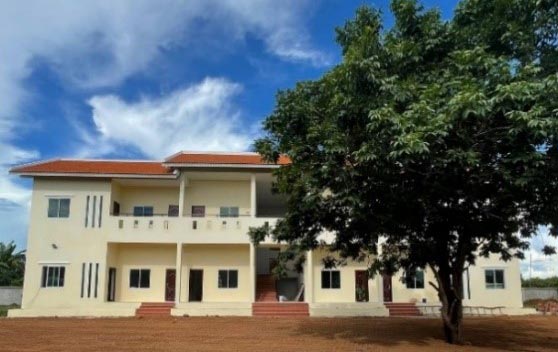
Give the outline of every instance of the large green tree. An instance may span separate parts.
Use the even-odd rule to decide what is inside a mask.
[[[22,286],[23,282],[25,261],[25,251],[16,251],[16,246],[14,242],[11,242],[7,244],[0,242],[0,286]]]
[[[452,20],[444,21],[437,10],[426,10],[414,0],[397,0],[390,3],[395,21],[391,29],[382,28],[382,14],[374,8],[361,7],[354,17],[336,32],[343,56],[342,62],[317,80],[298,83],[296,87],[279,93],[274,111],[264,122],[265,136],[256,142],[256,149],[271,161],[286,153],[293,163],[278,170],[276,189],[287,196],[287,213],[273,230],[273,236],[301,251],[319,246],[318,235],[325,230],[335,233],[335,239],[330,248],[345,257],[357,258],[363,253],[372,253],[376,258],[370,269],[372,273],[408,271],[429,267],[437,281],[429,283],[438,291],[445,337],[449,343],[462,343],[462,313],[463,271],[480,256],[497,255],[504,260],[520,257],[539,224],[548,225],[552,235],[558,234],[558,49],[558,2],[547,0],[473,0],[459,2]]]

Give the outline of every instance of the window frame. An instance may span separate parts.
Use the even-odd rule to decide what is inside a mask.
[[[219,269],[218,272],[218,276],[217,274],[218,281],[217,285],[219,289],[238,289],[238,274],[239,270],[237,269]],[[231,273],[235,273],[236,277],[235,284],[233,287],[231,284]],[[222,286],[221,275],[223,272],[226,276],[226,283]]]
[[[424,274],[425,276],[424,270],[417,269],[413,275],[411,275],[408,271],[405,276],[405,280],[406,288],[409,289],[424,289],[425,287],[425,279]],[[417,280],[417,274],[419,274],[419,272],[422,276],[422,281]],[[420,287],[417,286],[417,282],[422,282],[422,286]]]
[[[325,269],[321,271],[321,288],[324,289],[341,289],[341,277],[340,270],[334,269]],[[329,285],[325,285],[326,281],[324,281],[324,274],[327,274],[329,278]],[[338,282],[338,287],[335,287],[334,282],[335,284],[334,276],[337,275],[338,277],[337,284]]]
[[[136,217],[153,217],[154,215],[154,206],[150,205],[134,205],[133,208],[133,216]],[[136,214],[136,209],[141,209],[141,214]],[[151,213],[146,215],[146,209],[150,209],[151,211]]]
[[[65,283],[65,276],[66,266],[62,265],[42,265],[41,276],[41,281],[40,288],[63,288]],[[55,277],[56,278],[50,281],[51,277]]]
[[[485,288],[489,290],[498,289],[504,289],[506,288],[505,281],[505,269],[503,268],[485,268],[484,270],[484,274]],[[493,282],[488,282],[488,278],[487,273],[488,273],[491,272],[492,274],[492,278]],[[497,282],[497,278],[498,278],[497,272],[501,272],[501,283]]]
[[[219,209],[219,217],[224,218],[238,218],[240,214],[240,208],[237,206],[220,206]],[[231,211],[234,210],[236,211]]]
[[[129,270],[129,288],[132,289],[149,289],[151,280],[150,279],[150,275],[151,269],[141,268],[134,268]],[[133,272],[137,272],[137,286],[133,286],[132,278]],[[142,282],[142,276],[147,278],[147,286],[143,286],[144,282]]]
[[[71,199],[68,197],[49,197],[48,200],[47,213],[47,217],[50,218],[69,218],[70,216]],[[62,201],[67,201],[67,214],[63,214],[61,210],[62,210],[61,203],[62,205]],[[53,202],[56,202],[56,210],[51,212],[51,205],[55,203]]]

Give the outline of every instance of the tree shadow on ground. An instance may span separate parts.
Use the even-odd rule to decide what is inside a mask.
[[[442,323],[440,319],[430,318],[360,318],[310,319],[300,321],[293,333],[298,336],[308,336],[336,340],[342,340],[365,347],[386,347],[409,346],[423,347],[429,349],[435,346],[446,349],[450,346],[445,343],[442,331]],[[487,317],[465,318],[464,329],[464,339],[467,344],[462,349],[483,348],[510,350],[553,351],[558,350],[558,317],[549,317],[533,316],[531,317]],[[462,347],[452,346],[452,350],[458,350]]]

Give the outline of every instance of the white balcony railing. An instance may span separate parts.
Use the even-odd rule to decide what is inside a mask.
[[[148,217],[118,216],[111,216],[108,223],[110,230],[109,241],[118,242],[168,242],[199,243],[250,243],[248,234],[249,228],[263,226],[266,222],[273,227],[278,218],[236,217],[170,217],[166,216]]]

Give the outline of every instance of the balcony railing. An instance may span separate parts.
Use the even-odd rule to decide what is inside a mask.
[[[177,217],[161,216],[137,217],[125,215],[111,216],[111,220],[114,221],[113,230],[109,235],[111,241],[138,241],[142,242],[175,241],[202,243],[249,243],[248,231],[250,227],[257,227],[266,224],[273,226],[278,218],[260,218],[248,216],[230,217],[209,216],[201,217]]]

